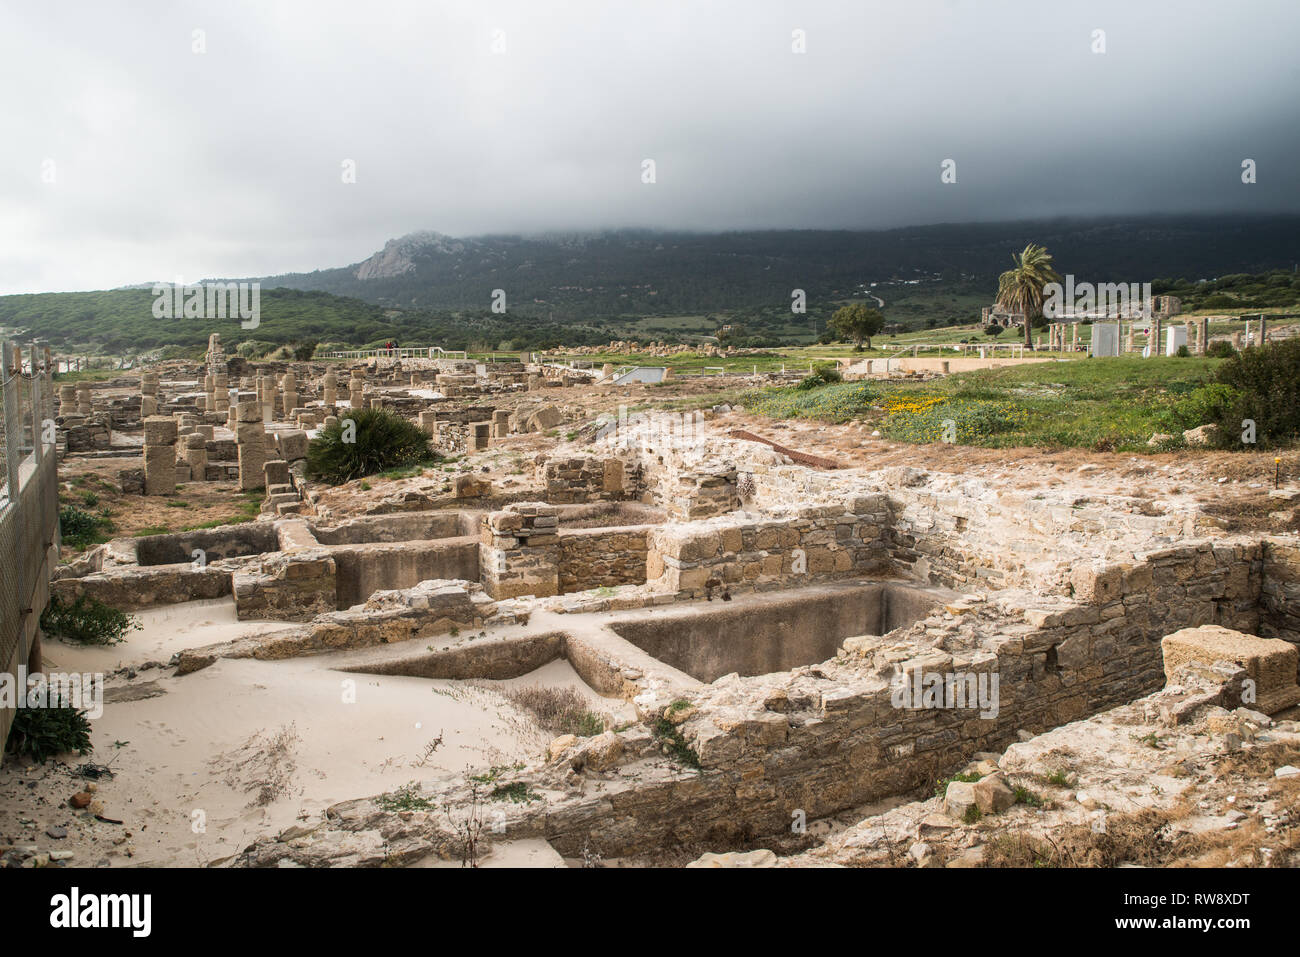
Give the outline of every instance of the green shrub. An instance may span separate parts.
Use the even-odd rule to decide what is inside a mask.
[[[81,549],[106,540],[105,533],[112,530],[111,523],[105,519],[70,505],[61,506],[59,513],[60,532],[62,543],[71,547]]]
[[[16,711],[6,747],[10,752],[20,756],[29,756],[39,764],[52,757],[69,751],[85,755],[92,750],[89,733],[91,725],[83,712],[67,705],[35,708],[21,708]]]
[[[1243,419],[1255,421],[1257,448],[1277,447],[1292,442],[1300,431],[1300,339],[1290,339],[1256,348],[1250,348],[1223,362],[1216,374],[1217,381],[1235,391],[1235,397],[1224,405],[1217,420],[1216,443],[1225,448],[1246,448],[1240,440]]]
[[[1237,397],[1236,390],[1223,384],[1215,382],[1202,385],[1183,395],[1174,399],[1171,404],[1156,413],[1156,421],[1163,431],[1176,434],[1213,422],[1218,422]]]
[[[1230,358],[1236,356],[1237,352],[1232,343],[1226,340],[1216,340],[1208,345],[1205,353],[1207,357],[1214,358]]]
[[[40,627],[48,635],[61,638],[75,643],[93,645],[112,645],[122,642],[127,631],[140,628],[138,619],[88,596],[80,596],[71,603],[65,602],[56,594],[40,617]]]
[[[796,417],[841,422],[847,421],[868,412],[878,396],[873,387],[863,382],[846,382],[820,386],[814,389],[803,390],[798,387],[767,389],[744,396],[744,403],[747,409],[757,414],[777,418]]]
[[[438,460],[429,445],[429,436],[414,423],[386,409],[362,409],[345,414],[337,424],[325,428],[309,445],[307,460],[307,477],[336,485],[397,467]]]
[[[835,363],[824,362],[814,364],[810,373],[797,384],[797,389],[806,390],[833,383],[842,382],[842,377]]]
[[[1191,354],[1188,347],[1186,344],[1178,346],[1175,355],[1179,358],[1188,358]]]

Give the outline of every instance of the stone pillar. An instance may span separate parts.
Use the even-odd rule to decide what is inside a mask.
[[[438,413],[435,411],[423,411],[419,413],[419,424],[422,430],[432,437],[436,437],[438,432]]]
[[[291,371],[285,373],[281,381],[282,393],[282,414],[284,418],[289,419],[293,409],[298,407],[299,401],[295,374]]]
[[[359,410],[364,407],[364,372],[359,369],[354,369],[349,380],[349,398],[350,404],[353,409]]]
[[[322,381],[322,398],[323,404],[327,409],[332,408],[336,405],[338,400],[337,393],[338,380],[333,371],[327,371]]]
[[[1233,332],[1231,337],[1232,345],[1237,351],[1241,351],[1243,344],[1243,333],[1240,331]]]
[[[168,416],[151,416],[144,421],[144,449],[145,495],[170,495],[175,491],[177,458],[175,447],[178,433],[176,420]]]
[[[209,411],[213,411],[219,414],[224,414],[228,412],[230,406],[229,383],[229,374],[223,371],[219,371],[214,374],[214,402]]]
[[[76,386],[72,384],[64,384],[59,387],[59,415],[65,415],[76,414],[78,411]]]
[[[238,458],[239,487],[242,491],[261,487],[264,480],[264,467],[266,459],[266,435],[262,417],[263,404],[259,401],[240,401],[237,407],[236,437]]]
[[[90,385],[88,382],[77,383],[76,389],[77,405],[77,413],[84,415],[90,415],[93,410],[92,397]]]
[[[467,434],[467,451],[472,452],[488,449],[492,428],[492,422],[476,422],[469,424]]]
[[[509,418],[510,414],[508,410],[495,410],[493,414],[492,427],[492,438],[503,439],[509,436]]]
[[[1160,315],[1152,316],[1151,334],[1149,356],[1154,357],[1161,355],[1163,351],[1162,334],[1162,321]]]
[[[543,503],[516,503],[484,517],[480,541],[480,578],[488,594],[494,599],[499,600],[527,595],[546,597],[559,594],[559,556],[558,511],[555,506]]]
[[[1204,355],[1207,353],[1209,341],[1209,317],[1202,317],[1196,320],[1197,330],[1197,354]]]
[[[1076,322],[1071,324],[1072,328],[1072,340],[1071,351],[1078,351],[1079,339],[1079,324]]]
[[[1266,319],[1262,313],[1259,317],[1257,325],[1257,334],[1256,345],[1261,347],[1265,345],[1267,340],[1266,323]]]
[[[257,379],[257,389],[258,401],[262,408],[262,422],[272,421],[274,417],[276,390],[276,381],[271,375],[260,375]]]
[[[192,481],[205,481],[208,461],[206,446],[206,437],[201,433],[196,431],[185,436],[184,445],[182,456],[189,466]]]

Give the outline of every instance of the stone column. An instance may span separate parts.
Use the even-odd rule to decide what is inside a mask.
[[[324,407],[331,410],[337,403],[338,399],[337,392],[338,381],[336,376],[333,371],[327,371],[322,381],[322,399]]]
[[[285,373],[281,381],[282,393],[282,416],[287,420],[291,415],[293,409],[298,407],[299,401],[297,389],[296,376],[290,371]]]
[[[70,384],[64,384],[59,386],[59,415],[65,415],[76,414],[78,410],[76,385]]]
[[[1076,322],[1071,324],[1072,330],[1072,338],[1071,351],[1077,351],[1079,342],[1079,324]]]
[[[175,447],[178,433],[176,420],[168,416],[152,416],[144,420],[144,449],[145,495],[170,495],[175,491],[177,458]]]
[[[492,424],[492,432],[493,438],[502,439],[508,437],[509,433],[509,418],[510,414],[508,410],[494,410]]]
[[[469,424],[467,432],[467,451],[472,452],[488,449],[492,428],[492,422],[476,422]]]
[[[1262,313],[1259,317],[1257,325],[1257,336],[1256,345],[1263,347],[1267,341],[1266,320]]]
[[[269,375],[259,375],[257,382],[258,401],[263,411],[262,422],[274,420],[276,385],[274,378]]]
[[[77,401],[77,413],[84,415],[90,415],[93,410],[91,388],[88,382],[77,383],[76,391]]]
[[[158,413],[159,378],[157,373],[145,371],[141,376],[141,391],[142,395],[141,412],[141,418],[145,419]]]
[[[423,411],[419,413],[419,424],[422,430],[432,437],[436,437],[438,433],[438,412],[434,411]]]
[[[364,372],[359,369],[354,369],[349,380],[349,401],[352,408],[356,410],[361,410],[364,406]]]
[[[185,436],[184,447],[182,454],[185,461],[189,464],[192,481],[205,481],[208,459],[206,448],[206,437],[201,433],[196,431]]]
[[[1233,348],[1240,352],[1243,344],[1243,333],[1239,331],[1232,332],[1231,340]]]
[[[1162,329],[1162,321],[1160,315],[1152,316],[1150,348],[1149,354],[1152,358],[1163,354]]]
[[[214,411],[219,414],[227,414],[230,406],[229,383],[229,377],[227,372],[219,371],[214,374],[214,403],[209,411]]]
[[[1209,317],[1202,317],[1196,321],[1197,325],[1197,354],[1204,355],[1207,353],[1209,342]]]
[[[262,416],[263,404],[259,401],[241,401],[237,407],[236,437],[238,457],[239,486],[242,491],[261,487],[264,480],[264,467],[266,459],[266,435]]]

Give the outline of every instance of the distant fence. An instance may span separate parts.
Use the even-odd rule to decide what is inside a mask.
[[[54,441],[54,392],[49,351],[33,347],[26,358],[19,346],[6,342],[0,345],[0,372],[3,378],[3,433],[0,438],[4,459],[4,472],[0,486],[0,670],[16,676],[18,667],[28,665],[36,642],[39,617],[47,601],[51,571],[57,562],[59,538],[57,462]],[[7,738],[14,710],[0,707],[0,743]],[[25,687],[17,686],[17,693],[25,693]]]
[[[436,346],[429,347],[402,347],[356,350],[335,351],[316,354],[313,358],[324,359],[365,359],[376,358],[399,359],[467,359],[467,352],[459,350],[446,350]]]

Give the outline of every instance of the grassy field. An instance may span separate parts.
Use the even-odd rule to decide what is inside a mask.
[[[797,417],[839,422],[861,419],[873,423],[886,437],[920,443],[944,441],[945,435],[957,443],[993,447],[1034,446],[1053,448],[1077,447],[1103,451],[1151,451],[1146,442],[1155,433],[1174,433],[1178,438],[1159,447],[1164,451],[1181,443],[1180,428],[1194,427],[1185,399],[1199,386],[1205,383],[1221,360],[1197,358],[1125,358],[1065,361],[956,374],[926,382],[859,382],[834,384],[806,391],[792,387],[757,390],[740,398],[750,411],[775,417]]]

